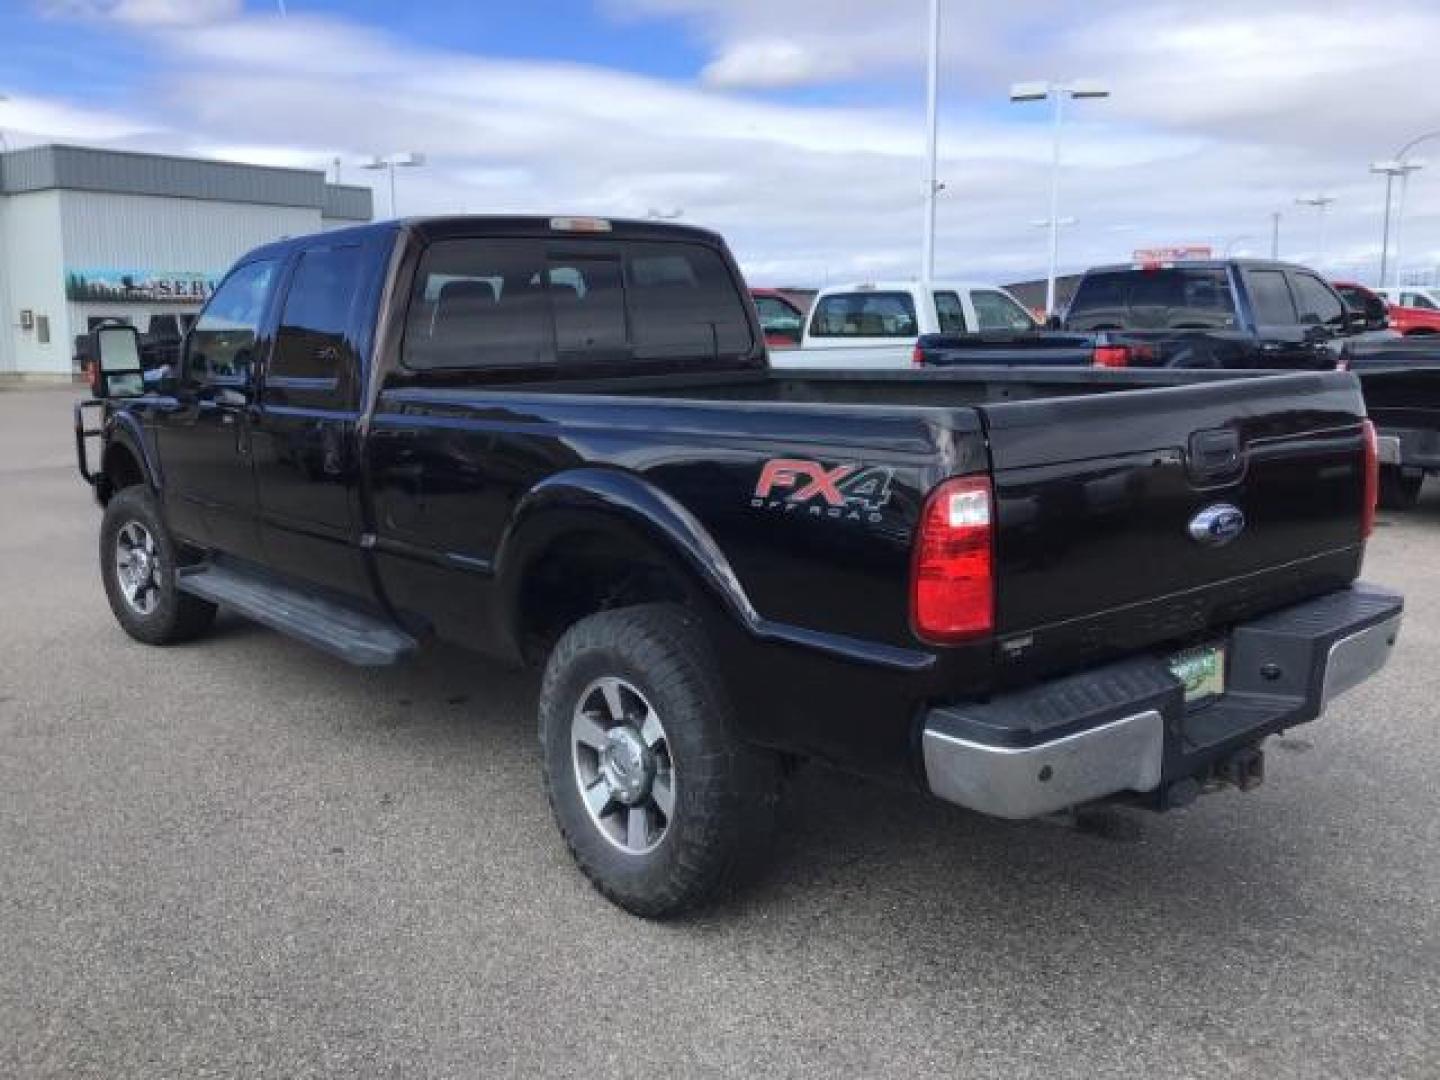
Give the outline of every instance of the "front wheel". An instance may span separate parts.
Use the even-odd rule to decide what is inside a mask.
[[[1417,503],[1424,479],[1424,473],[1407,473],[1395,466],[1385,466],[1380,469],[1379,486],[1379,504],[1382,508],[1396,510],[1408,510],[1413,508]]]
[[[111,609],[123,629],[132,637],[147,644],[164,645],[192,639],[207,630],[215,618],[217,606],[178,590],[178,548],[165,525],[153,496],[143,485],[124,488],[108,502],[102,523],[100,541],[101,574]]]
[[[699,626],[682,607],[655,604],[604,612],[581,620],[562,637],[546,665],[539,707],[546,790],[557,824],[577,864],[601,893],[633,914],[662,918],[698,905],[734,883],[757,864],[767,848],[779,792],[780,768],[776,756],[746,745],[737,737],[724,689]]]

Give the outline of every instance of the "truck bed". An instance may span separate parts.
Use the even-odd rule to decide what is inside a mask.
[[[1249,378],[1214,371],[970,370],[955,372],[794,372],[557,382],[484,391],[416,390],[381,394],[379,426],[442,423],[460,457],[516,439],[515,429],[552,433],[559,446],[580,446],[590,466],[618,466],[646,477],[691,510],[710,531],[760,615],[791,626],[820,626],[924,660],[909,626],[904,585],[919,496],[948,475],[992,471],[997,515],[996,632],[1002,682],[1016,682],[1141,648],[1192,641],[1224,623],[1336,588],[1357,576],[1360,561],[1363,440],[1356,380],[1346,373],[1300,373]],[[763,460],[798,456],[831,468],[846,462],[894,473],[894,496],[873,525],[823,531],[812,518],[771,517],[766,528],[744,515]],[[1244,507],[1249,523],[1242,543],[1205,548],[1189,532],[1197,511],[1231,503]],[[817,549],[835,553],[846,573],[813,559]],[[1203,441],[1221,446],[1220,458],[1205,465]],[[978,690],[952,668],[954,692]],[[997,671],[973,656],[969,670]]]

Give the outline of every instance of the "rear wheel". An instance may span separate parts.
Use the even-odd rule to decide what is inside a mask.
[[[216,614],[216,605],[181,592],[176,585],[180,551],[165,526],[153,495],[144,486],[122,488],[108,503],[102,523],[100,542],[101,573],[111,609],[123,629],[132,637],[147,644],[164,645],[192,639],[209,628]]]
[[[1379,505],[1384,509],[1405,510],[1413,508],[1417,502],[1424,480],[1424,474],[1418,472],[1408,473],[1395,466],[1381,467],[1379,481]]]
[[[677,605],[644,605],[597,614],[580,621],[563,636],[547,662],[540,702],[540,727],[547,792],[557,824],[579,867],[603,895],[632,913],[648,917],[667,917],[697,905],[740,880],[763,861],[779,796],[779,758],[740,742],[708,646],[693,618]]]

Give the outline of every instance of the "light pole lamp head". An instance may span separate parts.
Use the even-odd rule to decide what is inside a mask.
[[[388,164],[385,160],[378,156],[372,156],[371,158],[361,163],[360,168],[368,170],[379,170],[387,168]]]
[[[1098,99],[1110,97],[1110,90],[1104,83],[1096,79],[1075,79],[1068,85],[1067,89],[1071,97],[1077,99]]]
[[[1010,101],[1019,102],[1043,100],[1049,97],[1051,90],[1049,83],[1042,81],[1030,81],[1028,82],[1019,82],[1012,85],[1009,96]]]
[[[393,160],[393,164],[399,167],[420,167],[426,165],[426,158],[425,154],[413,151],[397,155]]]

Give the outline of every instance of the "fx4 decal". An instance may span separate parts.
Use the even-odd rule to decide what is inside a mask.
[[[827,468],[818,461],[778,458],[765,462],[753,493],[751,504],[754,508],[787,513],[804,513],[811,516],[864,521],[878,523],[881,519],[880,510],[889,502],[893,470],[887,467],[858,464],[843,464]]]

